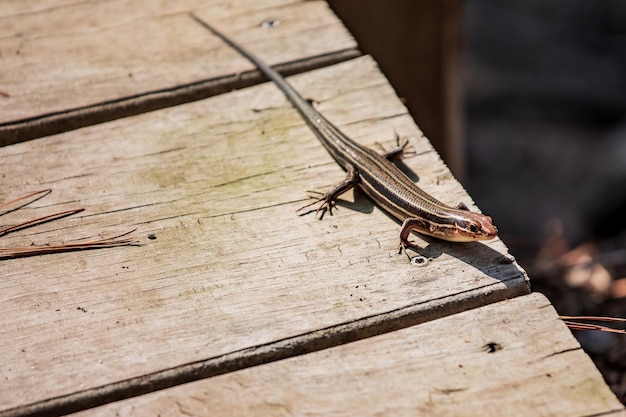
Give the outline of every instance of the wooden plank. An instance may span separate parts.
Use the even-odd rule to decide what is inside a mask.
[[[134,229],[143,246],[8,260],[0,273],[0,339],[13,341],[0,347],[0,355],[6,364],[0,396],[0,411],[61,396],[60,403],[75,401],[76,392],[89,404],[101,394],[98,389],[120,381],[148,376],[147,390],[179,383],[179,376],[158,372],[203,360],[194,378],[227,371],[219,355],[233,354],[230,366],[244,366],[330,346],[432,319],[528,292],[527,278],[499,239],[485,243],[455,244],[414,236],[432,262],[423,267],[412,266],[397,250],[399,226],[363,196],[320,221],[294,214],[307,201],[303,190],[329,186],[344,175],[275,86],[266,84],[213,98],[0,149],[0,181],[4,199],[42,188],[54,189],[49,196],[2,219],[6,224],[67,208],[86,207],[85,214],[1,238],[3,247],[69,240]],[[307,97],[314,97],[323,113],[357,141],[373,146],[376,142],[393,143],[394,131],[409,139],[417,154],[404,160],[424,188],[447,203],[472,202],[418,130],[371,59],[366,57],[293,78],[294,85]],[[136,394],[131,383],[112,386],[111,399]],[[268,345],[265,356],[241,349]]]
[[[354,41],[324,2],[294,2],[286,0],[247,0],[206,2],[197,0],[183,0],[174,2],[126,1],[121,0],[68,3],[62,0],[50,0],[45,2],[13,1],[0,3],[0,90],[7,94],[0,94],[0,146],[200,99],[232,89],[232,82],[240,87],[247,79],[220,80],[219,76],[230,75],[252,67],[223,43],[209,37],[205,30],[196,24],[190,24],[189,12],[194,10],[227,28],[234,35],[273,64],[297,61],[290,67],[292,73],[341,61],[359,54]],[[280,23],[280,31],[259,28],[268,19]]]
[[[569,331],[560,321],[547,299],[538,293],[529,295],[350,344],[232,373],[78,413],[77,417],[124,415],[143,416],[208,415],[246,416],[251,414],[270,416],[294,415],[373,416],[385,415],[404,416],[512,416],[516,415],[549,416],[626,416],[624,409]]]

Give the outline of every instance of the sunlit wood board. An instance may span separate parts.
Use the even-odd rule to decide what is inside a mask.
[[[292,415],[374,416],[555,416],[626,416],[626,411],[605,383],[593,363],[573,337],[544,296],[534,293],[528,295],[357,342],[180,386],[78,413],[76,417],[91,417],[123,415],[145,416],[212,415],[246,416],[251,415],[277,416]]]
[[[85,208],[84,213],[2,237],[2,246],[54,243],[131,231],[142,246],[107,249],[4,260],[1,274],[0,337],[13,343],[2,345],[0,355],[7,364],[0,401],[3,410],[77,392],[90,396],[91,390],[198,361],[216,362],[221,357],[250,347],[277,344],[272,353],[257,360],[264,361],[320,348],[425,321],[528,292],[528,280],[500,240],[483,243],[457,244],[413,236],[431,261],[419,268],[397,253],[399,225],[359,192],[355,203],[341,204],[333,217],[296,216],[296,210],[308,202],[305,189],[326,189],[343,177],[343,173],[273,84],[264,84],[217,97],[2,148],[0,171],[3,200],[46,187],[53,190],[48,196],[1,218],[8,223],[71,208]],[[395,144],[395,133],[409,139],[414,153],[402,161],[424,189],[449,204],[471,201],[412,121],[372,60],[365,57],[291,78],[306,97],[314,97],[318,108],[355,140],[370,146]]]
[[[229,89],[229,85],[246,82],[247,78],[239,80],[235,75],[252,67],[227,46],[211,37],[208,32],[190,19],[189,12],[195,12],[226,28],[272,64],[283,64],[283,69],[295,72],[339,62],[359,55],[355,42],[342,24],[330,11],[325,2],[274,0],[228,0],[212,1],[186,0],[166,2],[112,0],[108,1],[68,2],[63,0],[19,1],[0,2],[0,146],[52,134],[204,98]]]

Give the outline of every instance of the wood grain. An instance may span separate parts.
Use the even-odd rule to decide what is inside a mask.
[[[391,415],[398,416],[584,416],[597,415],[626,416],[626,411],[603,381],[601,376],[544,296],[535,293],[402,330],[315,353],[243,370],[79,413],[76,417],[90,417],[120,415],[163,416],[191,415],[270,416],[298,415],[369,416]]]
[[[394,132],[409,139],[415,154],[402,163],[425,190],[448,204],[473,203],[413,122],[371,58],[360,56],[350,35],[322,2],[267,0],[148,2],[3,1],[0,6],[0,144],[13,144],[0,149],[0,202],[44,188],[53,192],[19,210],[0,213],[0,224],[10,224],[65,210],[84,208],[85,212],[0,237],[2,247],[54,244],[110,236],[132,230],[138,246],[0,260],[0,356],[2,360],[0,416],[37,415],[54,416],[85,410],[83,415],[140,414],[309,414],[478,415],[511,415],[525,409],[534,415],[621,415],[625,412],[544,298],[537,294],[497,303],[529,292],[528,279],[501,241],[457,245],[414,235],[429,263],[419,268],[397,253],[399,225],[358,192],[348,194],[333,217],[296,216],[295,210],[308,202],[304,190],[326,190],[344,175],[275,86],[264,84],[217,96],[230,88],[250,86],[260,80],[249,63],[189,19],[188,12],[196,12],[272,64],[281,63],[288,72],[308,71],[290,81],[350,137],[369,146],[394,145]],[[271,31],[260,25],[267,20],[278,23]]]
[[[260,361],[273,360],[407,326],[528,292],[527,278],[501,242],[454,244],[414,236],[432,260],[426,267],[413,267],[397,250],[399,225],[362,196],[321,221],[294,213],[306,200],[304,189],[325,189],[344,175],[274,85],[266,84],[218,97],[2,148],[0,171],[2,200],[42,188],[53,188],[52,194],[28,207],[1,219],[9,223],[53,210],[85,206],[85,214],[2,238],[2,246],[72,240],[134,229],[142,247],[70,253],[4,261],[0,276],[0,339],[13,341],[0,347],[0,355],[7,365],[0,394],[0,411],[59,397],[68,404],[76,393],[96,399],[98,389],[112,385],[115,399],[134,394],[126,388],[118,390],[117,382],[155,375],[163,387],[179,381],[158,376],[165,370],[226,355],[246,349],[288,341]],[[394,131],[409,138],[417,154],[404,161],[425,189],[447,203],[472,202],[419,131],[370,58],[366,57],[292,78],[296,88],[317,101],[318,108],[355,140],[369,145],[394,143]]]
[[[285,0],[261,0],[213,1],[185,0],[173,2],[129,2],[121,0],[70,3],[60,0],[43,2],[11,1],[0,4],[0,90],[8,94],[0,94],[0,146],[66,131],[204,98],[258,81],[261,77],[225,78],[253,67],[234,52],[190,19],[188,13],[193,10],[219,24],[271,63],[293,63],[285,68],[292,73],[339,62],[358,55],[355,42],[324,2],[293,2]],[[261,23],[269,19],[280,24],[274,29],[263,28]]]

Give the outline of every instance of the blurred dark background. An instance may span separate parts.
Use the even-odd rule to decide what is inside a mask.
[[[533,290],[546,294],[561,315],[588,315],[626,318],[626,2],[618,0],[528,0],[524,2],[469,0],[464,3],[464,35],[465,135],[467,154],[467,187],[482,209],[497,219],[502,238],[529,274]],[[594,331],[574,331],[576,336],[622,402],[626,403],[626,336]]]
[[[511,252],[529,273],[533,290],[546,294],[561,315],[584,315],[626,317],[626,0],[529,0],[525,1],[449,0],[396,0],[384,3],[376,0],[336,0],[329,3],[359,42],[361,49],[375,58],[418,123],[482,210],[492,216]],[[626,403],[626,335],[592,331],[573,331],[621,401]]]
[[[535,245],[544,238],[546,225],[555,220],[561,222],[566,239],[574,245],[590,238],[611,237],[623,232],[626,224],[626,1],[528,0],[523,2],[470,0],[465,3],[465,48],[464,71],[466,91],[466,136],[468,155],[468,186],[474,197],[497,218],[502,219],[503,237],[510,236],[511,245],[519,238]]]

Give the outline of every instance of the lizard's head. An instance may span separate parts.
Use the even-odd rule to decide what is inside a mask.
[[[455,213],[441,217],[436,221],[430,220],[407,219],[412,222],[412,230],[444,240],[455,242],[468,242],[494,239],[498,233],[498,229],[494,226],[490,217],[482,214],[465,210],[459,210]]]
[[[451,239],[448,240],[459,242],[465,242],[494,239],[498,233],[497,228],[493,225],[491,217],[479,213],[471,212],[464,212],[463,214],[455,219],[455,230]]]
[[[468,242],[493,239],[497,236],[498,232],[497,228],[493,225],[491,217],[478,213],[464,210],[457,215],[451,217],[449,225],[441,227],[434,227],[431,223],[430,235],[449,241],[458,242]]]

